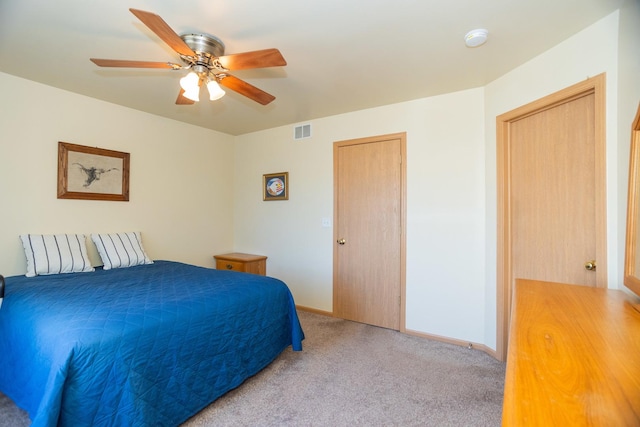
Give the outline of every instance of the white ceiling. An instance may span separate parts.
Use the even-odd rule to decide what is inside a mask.
[[[619,8],[623,0],[251,0],[0,0],[0,71],[117,104],[234,135],[290,124],[302,123],[312,119],[482,86],[546,50]],[[275,96],[276,100],[265,107],[229,90],[221,100],[212,102],[207,100],[188,106],[175,105],[182,70],[100,68],[89,61],[89,57],[167,62],[180,62],[178,55],[129,12],[129,7],[157,13],[178,33],[208,33],[223,39],[228,54],[278,47],[288,64],[284,67],[237,71],[232,74]],[[483,47],[467,48],[463,40],[466,32],[478,28],[489,29],[489,40]]]

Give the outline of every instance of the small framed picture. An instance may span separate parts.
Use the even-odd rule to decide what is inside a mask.
[[[116,151],[67,143],[59,141],[58,148],[58,199],[76,199],[122,201],[129,201],[129,174],[130,154]]]
[[[278,172],[280,173],[263,174],[263,201],[280,200],[288,200],[288,172]]]

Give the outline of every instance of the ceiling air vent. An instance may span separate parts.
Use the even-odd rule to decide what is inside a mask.
[[[295,126],[294,129],[294,139],[297,140],[311,137],[311,125],[309,124],[305,124],[303,125]]]

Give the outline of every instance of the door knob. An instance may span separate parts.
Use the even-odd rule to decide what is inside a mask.
[[[589,270],[590,271],[595,271],[596,269],[596,261],[594,260],[590,260],[592,261],[587,261],[585,264],[585,269]]]
[[[340,238],[342,239],[338,239],[337,242],[338,244],[343,245],[347,242],[346,241],[344,238]]]

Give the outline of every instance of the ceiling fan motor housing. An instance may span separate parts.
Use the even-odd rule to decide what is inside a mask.
[[[182,60],[190,65],[193,71],[203,78],[211,74],[217,78],[215,72],[210,74],[214,69],[222,70],[220,65],[216,62],[216,58],[224,56],[225,47],[223,42],[216,37],[205,34],[184,34],[179,37],[196,53],[195,57],[181,55]]]
[[[225,46],[221,40],[214,36],[203,34],[184,34],[180,36],[183,40],[195,53],[210,57],[219,57],[224,56]]]

